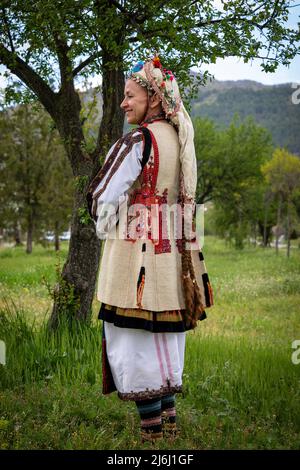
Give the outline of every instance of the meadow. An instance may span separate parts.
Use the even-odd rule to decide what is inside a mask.
[[[300,449],[300,365],[292,362],[292,342],[300,339],[300,250],[295,242],[289,260],[281,249],[277,257],[274,249],[248,246],[240,252],[216,238],[206,236],[203,250],[214,293],[215,306],[207,310],[208,318],[198,324],[197,329],[187,334],[184,380],[184,393],[176,397],[178,421],[181,433],[175,441],[157,443],[157,449]],[[140,443],[138,415],[134,403],[120,401],[116,393],[104,397],[101,392],[101,322],[96,319],[100,305],[95,298],[93,305],[93,316],[91,324],[75,324],[71,327],[63,326],[54,334],[47,331],[46,324],[53,303],[46,285],[54,286],[57,266],[61,266],[67,254],[67,245],[65,241],[58,256],[51,247],[35,246],[32,255],[26,255],[23,248],[0,248],[0,339],[6,342],[6,366],[0,364],[0,449],[146,449],[152,446]]]

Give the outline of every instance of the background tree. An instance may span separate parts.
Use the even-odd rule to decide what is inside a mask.
[[[275,85],[265,85],[258,82],[245,80],[229,81],[219,81],[215,80],[200,90],[198,98],[193,100],[192,109],[192,117],[199,116],[209,118],[215,122],[218,126],[227,127],[230,123],[234,114],[238,114],[243,121],[250,114],[257,123],[269,130],[273,138],[273,142],[276,147],[284,147],[292,153],[300,155],[300,136],[299,132],[300,112],[300,106],[293,103],[297,101],[300,97],[300,87],[292,89],[290,83]]]
[[[225,175],[229,172],[224,159],[221,141],[221,132],[216,129],[214,122],[208,119],[197,117],[193,122],[195,134],[194,139],[197,162],[197,173],[198,177],[197,184],[197,204],[203,204],[216,198],[221,189],[226,184]]]
[[[261,186],[263,179],[260,169],[261,165],[270,157],[272,149],[270,134],[264,129],[255,124],[251,118],[241,123],[236,116],[230,126],[219,134],[219,148],[215,172],[219,170],[219,180],[214,189],[214,203],[218,208],[216,220],[219,233],[225,235],[229,240],[234,239],[236,248],[243,248],[244,240],[252,228],[256,226],[262,206],[262,193]],[[205,165],[200,167],[205,174]]]
[[[124,72],[137,58],[144,57],[150,48],[159,50],[164,62],[177,73],[182,80],[190,67],[216,61],[216,57],[241,56],[246,62],[253,57],[260,57],[264,71],[275,71],[279,63],[288,64],[298,51],[299,32],[286,27],[289,5],[282,1],[262,1],[250,3],[246,0],[225,2],[217,9],[213,1],[202,2],[173,0],[167,3],[156,0],[141,2],[137,0],[85,0],[81,2],[70,0],[45,2],[41,0],[1,0],[1,23],[0,60],[39,100],[52,117],[63,140],[74,176],[82,179],[82,184],[76,187],[72,221],[72,232],[68,257],[62,273],[61,285],[68,285],[75,296],[79,307],[76,314],[78,318],[86,318],[90,315],[100,251],[100,244],[96,237],[93,224],[83,215],[86,191],[90,180],[99,169],[101,159],[110,144],[120,136],[123,126],[123,115],[119,106],[122,99],[124,84]],[[103,115],[95,147],[91,150],[86,147],[80,114],[81,106],[74,82],[81,76],[87,76],[94,72],[101,72],[103,87]],[[59,317],[60,307],[60,296],[58,295],[54,304],[51,324],[55,325]]]
[[[260,199],[262,203],[260,207],[262,208],[259,212],[257,221],[258,225],[259,232],[262,238],[262,242],[264,247],[270,246],[270,240],[272,236],[272,228],[276,223],[276,203],[274,197],[274,195],[270,189],[270,186],[265,182],[261,182],[261,186]]]
[[[251,118],[241,123],[237,115],[228,128],[221,131],[216,129],[212,122],[204,118],[198,118],[194,119],[195,135],[195,144],[198,168],[197,203],[204,203],[212,200],[219,208],[217,220],[219,225],[218,232],[224,236],[225,232],[229,238],[234,238],[237,247],[243,247],[243,241],[251,228],[255,235],[257,224],[264,217],[261,213],[263,208],[263,179],[260,169],[261,164],[270,157],[272,149],[270,134],[263,128],[255,124]]]
[[[1,155],[1,167],[0,172],[2,181],[0,190],[1,208],[1,221],[2,227],[21,227],[23,232],[27,232],[26,245],[26,253],[31,253],[33,240],[38,241],[44,234],[45,230],[54,230],[57,226],[57,236],[68,227],[68,216],[71,212],[72,202],[71,171],[58,135],[52,125],[49,116],[43,111],[26,104],[1,113],[0,118],[0,128],[2,136]]]
[[[15,183],[13,173],[7,170],[7,163],[11,150],[11,141],[10,137],[12,131],[9,120],[6,117],[8,113],[0,113],[0,134],[1,138],[0,155],[0,227],[3,240],[5,239],[5,234],[10,233],[10,234],[14,233],[16,246],[21,244],[20,224],[18,218],[18,207],[13,200],[15,189],[14,185]]]
[[[46,230],[54,232],[54,246],[56,251],[60,249],[60,236],[63,232],[68,230],[71,222],[72,208],[74,197],[74,182],[77,182],[73,178],[72,172],[64,149],[56,130],[52,131],[52,142],[47,157],[49,164],[44,188],[40,193],[40,201],[42,213],[41,220],[40,230],[43,234]]]
[[[240,181],[244,181],[244,177],[257,176],[257,170],[259,173],[259,162],[263,160],[272,151],[271,137],[268,131],[255,123],[253,119],[249,116],[243,123],[236,114],[228,128],[219,130],[212,121],[206,118],[197,117],[194,121],[195,137],[194,137],[198,171],[197,198],[197,203],[204,203],[213,200],[222,200],[239,187]]]
[[[277,148],[274,152],[271,160],[263,165],[262,171],[273,192],[277,198],[277,206],[278,210],[277,221],[276,244],[276,251],[278,254],[278,236],[282,213],[285,209],[286,214],[287,252],[288,257],[290,254],[290,240],[292,221],[292,215],[296,213],[296,208],[294,202],[297,197],[298,197],[300,189],[300,161],[298,157],[291,154],[285,149]]]
[[[39,118],[31,112],[29,104],[18,107],[13,111],[2,114],[2,119],[6,120],[6,135],[1,137],[5,142],[5,146],[6,150],[4,155],[2,172],[5,176],[4,185],[7,207],[14,211],[14,215],[19,222],[20,220],[24,229],[27,233],[26,246],[26,252],[31,254],[34,229],[41,215],[40,207],[39,194],[45,183],[45,177],[47,173],[47,163],[45,159],[41,158],[41,155],[47,155],[49,140],[45,127],[38,124]]]

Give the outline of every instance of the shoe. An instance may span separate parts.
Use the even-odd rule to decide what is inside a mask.
[[[157,432],[155,433],[143,430],[141,430],[141,442],[144,443],[148,442],[152,444],[154,444],[162,440],[163,440],[163,433],[161,432]]]
[[[166,412],[162,412],[162,424],[163,436],[168,439],[170,439],[172,440],[176,438],[180,435],[180,431],[178,430],[176,422],[175,423],[171,423],[169,422],[169,418]]]

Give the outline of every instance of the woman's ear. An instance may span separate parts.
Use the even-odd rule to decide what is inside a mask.
[[[157,107],[161,102],[161,99],[157,93],[154,93],[150,98],[150,107],[153,108]]]

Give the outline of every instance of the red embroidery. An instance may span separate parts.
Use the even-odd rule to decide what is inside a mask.
[[[152,132],[150,131],[154,153],[150,157],[141,174],[141,188],[135,189],[131,195],[128,212],[126,240],[134,242],[139,238],[150,239],[155,246],[155,254],[166,253],[171,252],[171,246],[168,233],[166,208],[168,192],[167,188],[163,191],[163,195],[159,195],[156,187],[159,167],[159,154],[157,142]]]
[[[176,245],[179,253],[182,254],[183,248],[183,240],[181,239],[176,239]]]
[[[190,210],[188,206],[188,202],[185,204],[181,199],[179,194],[177,201],[177,208],[181,208],[176,221],[175,232],[176,230],[176,245],[179,253],[182,254],[183,250],[183,235],[185,235],[186,241],[189,241],[190,243],[194,243],[197,241],[196,236],[196,228],[195,211],[193,211],[191,232],[184,233],[185,226],[184,225],[185,221],[185,217],[189,218],[190,214]]]
[[[167,233],[162,232],[168,232],[168,225],[167,227],[168,219],[168,214],[166,213],[167,203],[168,189],[166,188],[163,193],[164,194],[160,197],[159,206],[159,242],[155,246],[155,254],[167,253],[171,253],[171,246],[169,238],[167,238]]]

